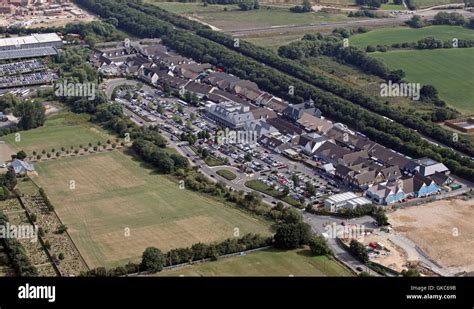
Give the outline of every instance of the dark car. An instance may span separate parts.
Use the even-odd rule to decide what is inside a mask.
[[[359,266],[355,268],[357,269],[355,270],[362,272],[363,270],[363,268]]]

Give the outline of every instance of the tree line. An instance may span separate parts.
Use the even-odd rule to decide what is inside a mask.
[[[28,257],[24,248],[18,240],[14,238],[0,238],[0,242],[3,246],[8,257],[17,275],[21,277],[33,277],[38,276],[38,272],[35,266],[33,265]],[[0,226],[6,227],[9,221],[6,215],[0,210]]]

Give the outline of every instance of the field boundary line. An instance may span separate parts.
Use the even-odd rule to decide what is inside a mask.
[[[168,266],[164,267],[162,271],[164,272],[184,267],[203,263],[212,261],[212,258],[207,258],[201,260],[190,262],[173,265]],[[224,255],[218,257],[218,259],[223,259],[242,255],[242,253],[246,253],[245,254],[264,250],[274,248],[274,246],[263,246],[265,247],[261,247],[248,250],[244,251],[241,251]],[[133,273],[125,275],[124,277],[130,276],[149,275],[156,273],[156,272],[147,271],[143,271],[141,272]]]

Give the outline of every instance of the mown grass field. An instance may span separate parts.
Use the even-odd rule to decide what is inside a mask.
[[[300,249],[288,251],[282,251],[274,249],[267,250],[255,252],[242,256],[232,257],[185,267],[169,271],[165,271],[157,274],[159,276],[259,276],[351,276],[353,274],[337,263],[324,256],[314,257],[308,249]]]
[[[34,151],[40,153],[43,149],[50,152],[53,147],[57,151],[62,147],[69,149],[70,146],[79,147],[81,144],[85,146],[92,142],[94,145],[99,141],[104,144],[108,139],[113,139],[115,138],[98,127],[91,125],[85,116],[83,116],[69,112],[60,112],[62,113],[52,115],[47,118],[44,126],[31,130],[19,132],[20,136],[20,140],[16,142],[16,134],[10,134],[5,136],[0,139],[6,141],[15,151],[22,150],[30,154]]]
[[[402,69],[406,74],[405,79],[411,82],[420,83],[423,85],[430,84],[437,88],[441,97],[450,105],[462,112],[468,114],[474,114],[474,89],[473,85],[474,75],[474,48],[461,48],[459,49],[416,50],[404,51],[392,51],[384,53],[373,53],[372,56],[382,60],[392,69]]]
[[[323,22],[340,21],[349,19],[345,14],[331,14],[319,12],[298,13],[294,13],[289,10],[293,5],[261,5],[260,9],[248,11],[242,11],[235,5],[209,5],[205,7],[201,4],[195,3],[163,2],[156,2],[149,0],[148,2],[156,5],[166,10],[179,14],[184,14],[190,17],[212,25],[224,31],[228,30],[247,29],[265,27],[288,25],[296,25],[317,24]]]
[[[350,38],[349,39],[350,44],[364,49],[369,45],[375,46],[378,45],[390,45],[395,43],[416,42],[421,39],[431,36],[444,41],[450,41],[454,38],[461,39],[467,39],[474,40],[474,30],[465,28],[460,26],[431,26],[417,29],[406,27],[384,28],[370,31],[366,33],[356,35]]]
[[[186,189],[180,189],[179,185],[166,176],[157,174],[139,161],[120,151],[42,162],[35,165],[38,175],[32,178],[40,186],[44,188],[62,221],[69,227],[68,231],[81,252],[89,267],[122,265],[128,261],[138,261],[146,247],[155,246],[165,252],[173,248],[189,246],[198,242],[207,243],[233,237],[234,229],[238,228],[241,235],[249,232],[270,235],[269,228],[270,223],[240,210]],[[75,190],[70,189],[70,180],[75,181]]]
[[[231,172],[232,171],[221,169],[223,170],[218,170],[216,173],[221,176],[228,180],[233,180],[238,176]]]

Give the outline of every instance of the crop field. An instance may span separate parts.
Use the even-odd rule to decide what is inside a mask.
[[[260,10],[242,11],[235,5],[209,5],[205,7],[201,4],[191,3],[167,2],[158,2],[148,1],[166,10],[179,14],[183,14],[191,18],[213,26],[224,31],[229,30],[248,29],[266,27],[289,25],[298,25],[317,24],[323,22],[329,22],[347,20],[346,14],[331,14],[320,12],[296,13],[290,12],[291,5],[261,5]]]
[[[95,155],[42,162],[35,165],[38,175],[33,177],[34,181],[46,191],[63,223],[69,227],[68,231],[89,267],[121,265],[129,261],[138,261],[146,247],[154,246],[165,252],[173,248],[184,247],[200,242],[207,243],[233,237],[236,227],[241,235],[252,232],[270,236],[269,227],[270,223],[240,210],[186,189],[180,189],[179,185],[166,176],[157,174],[143,163],[120,151],[114,151]],[[74,190],[69,186],[74,181]]]
[[[373,53],[372,56],[376,58],[381,59],[392,69],[402,69],[406,74],[405,79],[411,82],[418,83],[425,85],[429,84],[435,86],[438,90],[441,98],[449,104],[461,112],[468,114],[474,114],[474,87],[472,87],[472,81],[474,78],[474,48],[463,48],[461,49],[414,50],[404,51],[392,51],[384,53]]]
[[[461,39],[467,39],[474,40],[474,30],[465,28],[460,26],[431,26],[417,29],[406,27],[384,28],[370,31],[366,33],[355,35],[349,39],[350,44],[364,49],[369,45],[375,46],[378,45],[389,45],[397,43],[412,42],[416,42],[421,39],[431,36],[444,41],[450,41],[454,38]]]
[[[38,154],[43,150],[50,152],[54,147],[56,151],[63,147],[68,149],[72,146],[78,148],[81,144],[85,146],[92,142],[94,145],[99,141],[104,144],[108,139],[114,138],[103,130],[90,124],[84,116],[79,115],[68,112],[57,114],[48,117],[44,126],[31,130],[20,132],[18,142],[15,134],[10,134],[1,138],[1,140],[6,141],[14,151],[23,150],[30,155],[35,150]]]
[[[282,251],[274,249],[267,250],[249,253],[245,256],[237,256],[185,267],[169,271],[165,271],[157,274],[159,276],[258,276],[351,276],[352,274],[342,266],[324,256],[313,257],[308,249],[300,249],[288,251]]]

